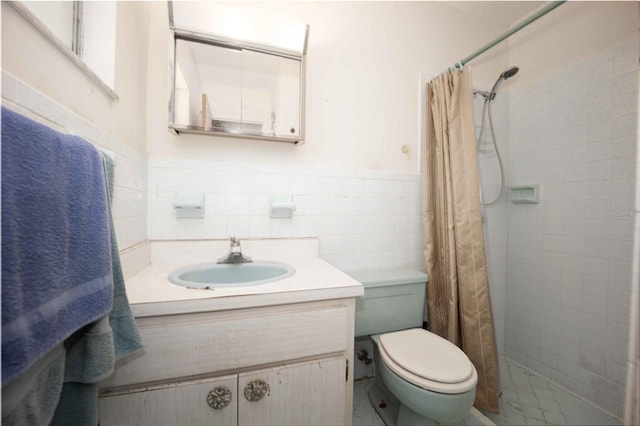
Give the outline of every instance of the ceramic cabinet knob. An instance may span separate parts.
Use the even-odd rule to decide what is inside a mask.
[[[269,385],[263,380],[259,379],[250,382],[245,386],[244,390],[244,394],[245,398],[249,401],[258,401],[262,399],[266,395],[270,392]]]
[[[232,399],[232,394],[230,390],[225,386],[219,386],[209,392],[207,396],[207,404],[213,409],[218,410],[228,406]]]

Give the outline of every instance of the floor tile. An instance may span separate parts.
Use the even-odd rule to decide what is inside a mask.
[[[501,358],[501,386],[502,392],[501,401],[501,413],[497,415],[486,413],[484,414],[498,425],[597,425],[621,425],[620,421],[543,377],[532,372],[507,358]]]
[[[486,424],[487,419],[500,426],[505,425],[621,425],[620,421],[589,403],[553,383],[510,360],[505,358],[501,358],[501,383],[502,393],[500,401],[501,413],[497,415],[490,413],[483,413],[486,417],[480,422],[477,417],[470,415],[456,425],[468,426]],[[353,426],[383,426],[384,422],[376,413],[369,400],[367,394],[369,387],[373,385],[374,379],[365,379],[354,382],[354,403]]]
[[[545,420],[551,425],[566,425],[568,424],[567,420],[565,416],[559,412],[547,412],[549,411],[545,412]]]
[[[353,416],[352,420],[354,426],[384,426],[384,423],[375,411],[370,402],[368,396],[369,387],[373,384],[373,379],[366,379],[364,380],[359,380],[354,382],[354,391]]]
[[[369,388],[374,384],[374,378],[361,379],[354,382],[354,404],[352,421],[354,426],[385,426],[384,422],[378,415],[369,400],[368,395]],[[481,426],[492,425],[491,420],[478,411],[472,408],[470,413],[463,419],[452,426]]]

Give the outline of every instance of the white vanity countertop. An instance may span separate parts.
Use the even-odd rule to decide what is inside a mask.
[[[151,242],[151,265],[126,280],[126,291],[133,313],[137,317],[223,310],[354,297],[364,295],[363,285],[318,257],[318,240],[312,238],[293,239],[241,240],[242,252],[256,260],[278,261],[291,265],[297,272],[285,279],[255,286],[209,289],[193,289],[176,286],[168,281],[168,275],[176,269],[198,263],[215,262],[217,258],[225,255],[229,248],[229,242],[225,240],[189,241],[163,241]]]

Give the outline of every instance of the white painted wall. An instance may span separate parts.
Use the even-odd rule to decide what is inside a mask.
[[[150,53],[149,80],[154,89],[149,91],[149,151],[151,157],[161,157],[272,164],[391,171],[405,173],[418,172],[418,122],[418,84],[420,71],[436,75],[484,42],[498,35],[503,30],[495,25],[487,25],[472,15],[438,2],[237,2],[227,5],[248,14],[310,24],[307,71],[306,110],[306,143],[302,146],[191,135],[173,136],[166,131],[166,106],[168,95],[165,90],[167,75],[168,18],[165,3],[154,3],[150,42],[154,47]],[[479,81],[492,79],[506,64],[506,50],[495,50],[483,69],[477,69],[473,76]],[[408,154],[402,154],[401,147],[406,144],[410,148]]]
[[[508,42],[509,52],[509,63],[520,66],[519,76],[514,77],[511,86],[514,89],[565,69],[570,65],[583,61],[614,46],[620,46],[636,35],[630,32],[637,28],[637,2],[629,1],[571,1],[565,3],[526,28],[509,38]]]

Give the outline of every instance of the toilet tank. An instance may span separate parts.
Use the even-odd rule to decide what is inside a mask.
[[[364,336],[411,328],[422,327],[426,285],[428,278],[425,273],[409,269],[384,269],[380,270],[364,270],[346,273],[364,285],[364,295],[356,300],[355,327],[355,336]]]

